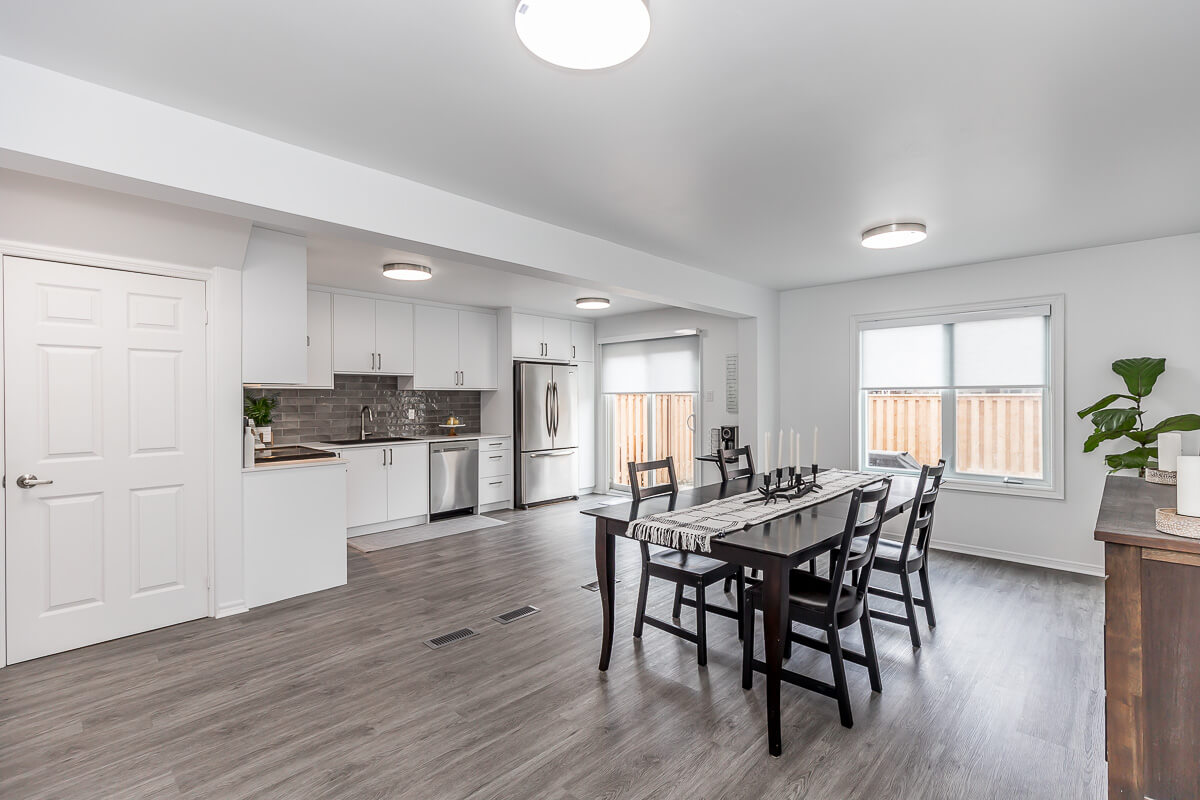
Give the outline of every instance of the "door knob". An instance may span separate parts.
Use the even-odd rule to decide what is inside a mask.
[[[16,484],[19,488],[26,489],[41,485],[49,485],[55,482],[51,479],[38,479],[36,475],[30,474],[24,474],[17,477]]]

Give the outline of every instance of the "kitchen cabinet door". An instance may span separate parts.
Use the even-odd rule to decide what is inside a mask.
[[[338,453],[348,464],[346,482],[346,492],[347,528],[382,522],[389,519],[388,502],[389,496],[386,448],[378,447],[344,449]]]
[[[543,348],[543,318],[538,316],[516,313],[512,313],[512,349],[514,358],[523,359],[537,359],[546,357]]]
[[[324,292],[308,291],[308,320],[307,324],[308,336],[307,380],[305,388],[333,388],[332,347],[332,302],[330,294]]]
[[[376,349],[375,300],[349,295],[334,294],[333,299],[333,371],[339,373],[375,373]]]
[[[414,337],[416,344],[414,348],[414,389],[459,389],[458,371],[459,349],[459,311],[431,306],[416,306],[414,320]]]
[[[429,494],[428,479],[429,469],[428,446],[423,443],[387,447],[388,456],[387,479],[387,512],[389,520],[398,520],[427,515],[429,510]]]
[[[590,323],[572,321],[570,324],[571,328],[571,359],[577,362],[593,362],[595,341],[594,334],[594,326]]]
[[[462,311],[459,314],[459,344],[458,363],[461,387],[469,389],[497,389],[497,318],[492,314]]]
[[[307,272],[306,243],[303,237],[252,226],[241,275],[242,291],[242,377],[244,383],[303,385],[306,381],[306,312]]]
[[[557,360],[569,360],[571,356],[571,321],[551,318],[543,318],[543,337],[546,344],[546,358]]]
[[[413,305],[406,303],[379,300],[375,302],[375,351],[378,357],[376,370],[383,374],[412,374],[414,366],[414,340]]]
[[[591,490],[595,485],[596,437],[595,389],[594,364],[585,362],[576,365],[577,405],[577,425],[579,460],[579,489]]]

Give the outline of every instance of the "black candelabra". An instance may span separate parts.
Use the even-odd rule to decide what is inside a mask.
[[[777,468],[766,472],[762,477],[762,485],[756,489],[764,504],[775,503],[782,499],[788,502],[822,488],[817,481],[818,465],[813,464],[808,478],[794,466]],[[747,504],[759,502],[759,499],[750,499]]]

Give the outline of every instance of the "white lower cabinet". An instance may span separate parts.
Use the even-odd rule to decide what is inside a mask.
[[[513,498],[512,481],[512,437],[488,437],[479,439],[479,468],[478,507],[483,511],[511,507]]]
[[[344,528],[347,481],[346,465],[335,462],[282,468],[249,469],[243,472],[244,503],[243,512],[246,603],[250,608],[345,584],[347,580],[347,563]]]
[[[349,448],[337,451],[342,458],[348,462],[346,526],[353,535],[353,529],[394,521],[423,522],[429,510],[428,476],[428,449],[425,442]]]

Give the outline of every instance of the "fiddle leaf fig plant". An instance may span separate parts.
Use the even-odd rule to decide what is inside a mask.
[[[264,396],[256,399],[246,395],[244,399],[244,415],[252,420],[256,428],[270,427],[272,420],[272,412],[278,404],[278,400],[272,397]]]
[[[1151,392],[1159,376],[1165,372],[1166,358],[1142,358],[1118,359],[1112,363],[1112,371],[1123,379],[1127,393],[1110,394],[1088,407],[1077,412],[1081,419],[1090,415],[1095,430],[1085,441],[1083,452],[1093,452],[1102,442],[1124,438],[1131,440],[1136,446],[1125,452],[1106,455],[1105,460],[1111,472],[1127,469],[1145,470],[1157,456],[1156,440],[1159,434],[1170,431],[1191,431],[1200,429],[1200,414],[1185,414],[1169,417],[1157,424],[1146,427],[1142,402]],[[1110,408],[1113,404],[1123,400],[1133,403],[1132,407]]]

